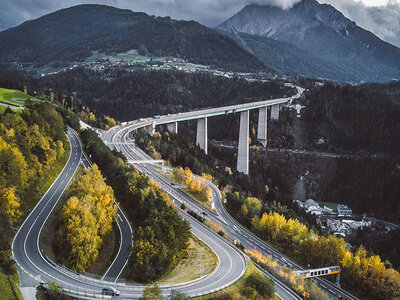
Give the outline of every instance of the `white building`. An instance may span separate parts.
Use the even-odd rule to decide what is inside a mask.
[[[351,216],[352,214],[352,209],[351,209],[346,205],[338,205],[337,207],[337,211],[339,216]]]

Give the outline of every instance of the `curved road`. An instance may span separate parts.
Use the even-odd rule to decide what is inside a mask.
[[[177,207],[178,207],[183,203],[189,208],[195,211],[199,214],[205,210],[204,208],[177,188],[171,184],[169,180],[160,174],[151,167],[145,164],[138,164],[134,166],[141,172],[145,174],[159,184],[170,196],[174,200]],[[104,133],[102,137],[105,142],[114,148],[123,152],[127,159],[136,161],[145,160],[151,160],[153,159],[131,143],[126,143],[127,135],[132,130],[126,130],[121,127],[119,131],[114,129]],[[265,276],[274,280],[276,294],[282,299],[302,299],[297,294],[278,280],[260,268],[258,267]],[[213,221],[219,222],[226,230],[226,225],[228,225],[221,217],[215,216],[209,211],[209,218],[213,219]],[[222,242],[226,243],[226,240],[221,239]],[[213,191],[215,197],[218,195]],[[210,231],[210,233],[215,234],[214,232]],[[219,207],[215,208],[219,211]]]
[[[303,270],[303,268],[257,237],[231,217],[226,211],[222,203],[222,197],[219,190],[214,184],[210,183],[213,191],[214,204],[217,212],[216,216],[208,210],[209,218],[220,223],[231,238],[239,240],[245,248],[250,249],[258,248],[264,255],[270,255],[281,265],[290,267],[296,270]],[[123,125],[116,126],[103,133],[103,140],[111,146],[123,152],[127,158],[134,161],[147,160],[153,159],[131,143],[127,144],[127,139],[130,132],[146,127],[151,123],[151,119],[142,119],[126,123]],[[191,209],[199,213],[203,212],[207,210],[177,188],[173,186],[169,180],[160,174],[151,167],[145,164],[141,165],[137,164],[136,168],[157,182],[173,197]],[[320,278],[314,278],[313,280],[324,290],[334,297],[342,297],[343,299],[356,300],[357,298],[328,280]]]
[[[116,204],[118,206],[117,211],[118,212],[117,225],[120,233],[119,248],[116,256],[103,276],[101,280],[110,281],[117,281],[128,261],[130,253],[129,250],[133,243],[133,234],[131,226],[128,220],[123,212],[120,207]],[[82,151],[82,156],[81,160],[85,168],[89,168],[92,166],[92,162],[85,153],[86,152]]]
[[[101,291],[104,286],[114,285],[121,291],[121,297],[137,298],[142,296],[144,286],[119,284],[111,282],[97,280],[76,274],[69,270],[57,265],[43,256],[39,247],[39,235],[44,224],[71,180],[81,160],[82,150],[79,139],[73,131],[68,130],[67,134],[71,147],[69,158],[64,168],[51,186],[21,226],[14,239],[12,246],[13,256],[19,268],[37,281],[48,282],[56,280],[63,287],[64,291],[76,295],[78,292],[81,297],[88,297],[101,296]],[[219,259],[219,263],[213,273],[196,281],[185,283],[175,286],[161,286],[163,295],[169,295],[172,289],[178,289],[190,296],[196,296],[213,292],[231,285],[243,275],[247,266],[247,260],[240,251],[196,220],[188,215],[181,212],[181,216],[189,221],[193,233],[202,240],[215,252]]]

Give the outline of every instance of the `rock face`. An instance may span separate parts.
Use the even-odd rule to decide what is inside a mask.
[[[39,64],[46,64],[50,62],[62,62],[81,61],[88,57],[95,51],[109,54],[125,52],[132,49],[139,49],[153,56],[172,56],[185,58],[193,62],[220,67],[243,70],[253,70],[264,69],[263,64],[255,57],[240,47],[232,39],[194,21],[182,21],[174,20],[168,17],[163,18],[102,5],[80,5],[60,10],[31,21],[26,22],[16,27],[0,32],[0,61],[17,62],[27,62]]]
[[[362,81],[386,81],[400,78],[400,49],[380,39],[370,32],[360,27],[354,22],[348,19],[340,12],[330,5],[320,4],[314,0],[302,0],[287,10],[267,5],[248,5],[235,15],[218,26],[218,30],[234,38],[253,53],[266,63],[271,63],[269,56],[278,57],[279,65],[273,64],[269,65],[287,73],[293,73],[325,77],[336,80],[357,82]],[[285,57],[289,60],[300,60],[300,67],[293,66],[287,70],[282,64]],[[262,55],[256,48],[262,47],[271,48],[272,43],[279,51],[272,49],[270,53]],[[260,45],[260,37],[264,40],[268,47]],[[243,39],[243,33],[248,35]],[[318,66],[313,66],[316,61]],[[288,54],[295,51],[293,55]]]

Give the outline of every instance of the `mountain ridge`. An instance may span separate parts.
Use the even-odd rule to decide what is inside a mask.
[[[144,13],[102,5],[84,4],[60,10],[0,32],[0,44],[5,45],[0,48],[0,60],[12,62],[17,61],[32,62],[40,64],[45,64],[55,61],[81,61],[88,57],[96,50],[106,53],[123,53],[132,49],[145,48],[152,56],[174,56],[184,58],[196,63],[236,69],[263,69],[264,65],[256,58],[236,44],[233,40],[217,32],[194,21],[185,21],[175,20],[168,17],[160,17],[150,16]]]
[[[239,12],[216,27],[221,32],[233,37],[236,32],[267,38],[290,44],[308,53],[309,57],[303,57],[308,60],[315,57],[324,61],[326,65],[320,71],[321,77],[326,77],[327,73],[327,66],[334,65],[347,70],[349,77],[344,81],[387,81],[400,78],[400,49],[380,39],[370,32],[360,27],[354,22],[348,19],[331,5],[321,4],[314,0],[302,0],[289,9],[283,9],[269,5],[249,4]],[[268,62],[256,54],[264,63]],[[327,77],[333,79],[338,79],[333,76]]]

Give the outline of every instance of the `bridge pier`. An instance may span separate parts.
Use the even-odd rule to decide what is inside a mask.
[[[267,130],[268,112],[267,107],[263,107],[259,109],[258,125],[257,132],[257,138],[260,143],[262,143],[262,144],[265,148],[267,144]]]
[[[279,121],[279,104],[276,104],[271,106],[271,120],[277,121],[278,119]]]
[[[177,134],[178,132],[178,122],[173,122],[175,123],[168,123],[167,125],[167,129],[172,133],[173,133]]]
[[[144,128],[145,131],[150,135],[154,135],[155,131],[155,124],[153,121],[153,123],[145,127]]]
[[[237,166],[237,171],[242,172],[247,175],[249,174],[249,112],[248,110],[240,113],[240,118],[239,141],[238,145]]]
[[[341,287],[340,282],[340,273],[337,273],[336,278],[336,285],[340,288]]]
[[[196,145],[197,145],[202,149],[203,149],[206,154],[208,153],[208,143],[207,124],[207,118],[197,119],[197,126]]]

